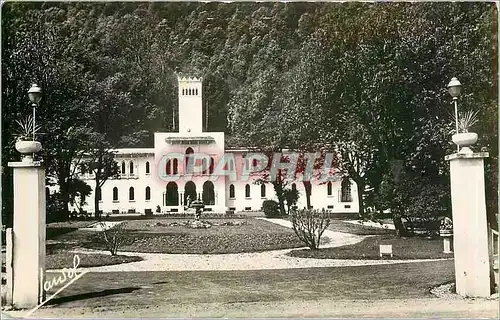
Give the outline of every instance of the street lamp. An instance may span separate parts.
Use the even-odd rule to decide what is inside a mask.
[[[447,87],[448,91],[452,97],[454,102],[455,114],[456,133],[458,134],[459,133],[458,124],[458,114],[457,101],[462,89],[462,85],[459,80],[455,77],[453,77],[449,83]],[[459,150],[459,146],[457,146],[457,150]]]
[[[36,84],[32,84],[31,88],[28,91],[28,96],[32,104],[33,112],[33,141],[35,141],[35,134],[36,128],[35,124],[36,124],[35,118],[36,108],[39,104],[40,101],[42,97],[42,89]]]
[[[461,93],[462,85],[459,80],[455,77],[453,77],[449,83],[447,87],[448,91],[452,97],[454,102],[455,108],[456,131],[457,135],[459,133],[458,130],[458,114],[457,103],[458,97]]]

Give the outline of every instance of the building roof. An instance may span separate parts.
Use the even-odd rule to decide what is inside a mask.
[[[116,149],[110,150],[113,152],[118,155],[123,154],[154,154],[154,148],[118,148],[120,149]]]

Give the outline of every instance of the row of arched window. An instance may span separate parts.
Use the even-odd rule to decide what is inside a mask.
[[[352,202],[351,188],[351,184],[349,179],[344,179],[341,184],[341,191],[340,202]],[[229,187],[229,198],[234,199],[236,198],[235,186],[232,183]],[[245,198],[251,198],[251,189],[249,184],[245,184]],[[333,187],[331,182],[327,182],[327,192],[328,196],[333,196]],[[263,183],[260,188],[261,188],[261,196],[262,198],[266,197],[266,187]],[[292,190],[296,190],[296,185],[294,182],[291,186]],[[312,186],[310,192],[312,195]]]
[[[129,190],[129,201],[134,201],[135,199],[135,191],[134,187],[130,187]],[[145,200],[151,200],[151,189],[148,185],[145,189]],[[119,188],[115,187],[113,189],[113,201],[118,201],[119,199],[119,194],[118,189]],[[102,197],[100,192],[97,192],[97,195],[100,201],[101,199],[102,201]]]
[[[352,202],[351,187],[350,181],[346,179],[342,181],[341,188],[341,202]],[[235,186],[232,183],[229,187],[229,198],[234,199],[236,198]],[[129,201],[135,201],[135,191],[134,187],[129,187]],[[251,188],[249,184],[245,184],[245,198],[251,198]],[[151,200],[151,189],[148,185],[145,189],[145,200]],[[266,185],[261,184],[260,189],[260,194],[261,198],[266,198]],[[113,191],[113,201],[118,201],[119,197],[118,188],[114,186]],[[333,195],[332,183],[328,181],[327,188],[327,193],[329,196]],[[99,201],[102,200],[101,190],[97,189],[96,195]],[[296,191],[296,183],[292,184],[292,189]],[[211,186],[211,190],[213,193],[213,183]],[[204,187],[205,190],[205,184]],[[177,189],[177,187],[174,188]]]
[[[182,95],[198,95],[198,89],[196,88],[190,88],[186,89],[182,89]]]
[[[236,198],[235,187],[232,183],[229,187],[229,198],[234,199]],[[249,184],[246,184],[245,187],[245,198],[251,198],[251,189]],[[263,184],[261,184],[260,188],[260,192],[261,198],[265,198],[266,196],[266,186]]]
[[[351,189],[351,184],[349,180],[350,179],[343,179],[341,183],[340,200],[342,202],[352,202]],[[327,186],[327,193],[328,197],[333,195],[333,190],[332,183],[328,181]]]
[[[135,168],[133,160],[128,163],[128,174],[132,176],[134,175],[134,170]],[[122,161],[121,164],[120,171],[122,175],[125,175],[127,173],[126,170],[127,166],[125,161]],[[145,164],[145,172],[146,174],[150,174],[150,164],[148,160]]]

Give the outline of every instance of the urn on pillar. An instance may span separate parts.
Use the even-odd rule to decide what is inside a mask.
[[[478,111],[466,111],[468,112],[458,114],[458,120],[456,120],[458,124],[458,132],[452,136],[452,141],[456,144],[459,149],[459,153],[466,153],[470,154],[474,152],[469,148],[476,143],[478,139],[477,133],[469,132],[470,128],[477,123],[477,119]]]
[[[15,146],[22,156],[22,162],[9,162],[8,166],[13,168],[14,204],[12,238],[12,262],[12,275],[7,277],[13,282],[8,286],[12,297],[12,304],[19,308],[33,308],[43,301],[45,293],[43,286],[45,278],[45,254],[46,226],[45,171],[40,161],[34,161],[34,154],[40,151],[42,147],[39,141],[35,141],[35,135],[41,126],[35,124],[35,110],[41,98],[41,89],[34,84],[28,92],[33,108],[33,114],[23,120],[17,120],[20,129]]]
[[[22,120],[15,120],[19,126],[19,131],[15,145],[16,150],[21,153],[23,162],[33,162],[33,155],[41,151],[42,147],[41,143],[32,139],[32,135],[36,134],[40,130],[40,126],[35,124],[34,118],[31,115]]]
[[[486,214],[485,182],[484,175],[484,159],[489,156],[487,152],[474,152],[469,147],[478,141],[477,134],[468,131],[477,121],[478,112],[470,111],[463,113],[458,113],[457,104],[458,97],[461,91],[461,85],[457,78],[452,78],[448,86],[448,90],[453,98],[455,110],[454,116],[456,131],[451,140],[457,145],[457,152],[446,156],[445,160],[449,161],[450,167],[450,180],[453,224],[453,246],[456,288],[458,294],[462,296],[477,297],[489,297],[491,293],[490,264],[488,238],[488,228]],[[445,249],[451,250],[451,240],[444,240],[451,237],[444,226],[442,233]]]

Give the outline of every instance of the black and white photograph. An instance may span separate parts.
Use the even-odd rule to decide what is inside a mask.
[[[96,318],[466,318],[499,319],[498,122],[499,2],[364,2],[234,1],[68,2],[4,1],[1,12],[1,318]]]

